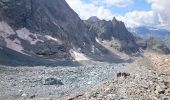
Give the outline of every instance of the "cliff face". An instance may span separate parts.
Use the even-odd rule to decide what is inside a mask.
[[[91,45],[92,45],[94,41],[94,37],[90,36],[90,34],[88,34],[88,30],[83,22],[73,10],[69,7],[65,1],[66,0],[1,0],[0,3],[0,19],[1,23],[0,24],[2,27],[0,28],[1,32],[2,35],[3,32],[3,36],[1,35],[6,40],[6,43],[11,44],[15,44],[16,40],[18,42],[20,42],[15,45],[20,45],[20,50],[18,49],[14,49],[11,45],[8,47],[17,51],[21,51],[25,53],[34,54],[47,57],[60,58],[66,58],[70,56],[70,49],[81,49],[81,51],[88,52],[91,50]]]
[[[92,18],[88,21],[84,23],[79,17],[68,5],[65,0],[0,0],[0,48],[6,48],[1,50],[5,53],[1,55],[8,55],[12,54],[7,52],[3,50],[6,50],[12,52],[11,50],[18,52],[13,56],[15,56],[19,53],[23,54],[25,59],[26,56],[33,57],[36,59],[42,59],[63,60],[67,59],[70,60],[87,60],[91,59],[96,60],[110,59],[111,61],[110,55],[112,58],[117,57],[110,52],[95,40],[98,38],[109,40],[113,37],[117,38],[121,42],[122,46],[122,51],[126,51],[128,53],[136,52],[137,51],[136,47],[135,42],[132,35],[127,31],[123,22],[118,21],[114,18],[112,21],[108,21],[100,20],[96,17]]]
[[[116,18],[112,18],[114,19],[112,21],[98,20],[91,20],[92,18],[89,19],[89,20],[85,21],[86,24],[91,32],[96,34],[97,37],[103,40],[107,40],[111,41],[113,37],[114,38],[117,39],[117,41],[118,39],[121,45],[121,51],[125,51],[127,53],[137,52],[138,51],[138,47],[135,41],[135,39],[133,35],[127,30],[123,22],[116,20]]]

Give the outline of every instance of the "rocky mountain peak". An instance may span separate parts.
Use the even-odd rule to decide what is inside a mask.
[[[104,20],[100,20],[96,22],[90,21],[89,20],[85,21],[86,25],[90,28],[89,29],[92,33],[96,33],[96,37],[97,37],[103,40],[107,40],[111,41],[113,38],[118,40],[122,44],[121,51],[125,51],[127,53],[134,52],[138,51],[138,46],[136,44],[134,36],[128,31],[125,25],[122,21],[118,21],[115,17],[112,20],[108,21]]]
[[[113,17],[112,21],[113,23],[117,23],[119,21],[115,18],[117,17]]]
[[[97,22],[95,21],[100,21],[100,20],[97,16],[93,16],[89,18],[88,21]]]
[[[117,20],[116,17],[113,17],[112,22],[113,26],[116,27],[122,27],[122,29],[127,30],[125,25],[124,22]]]

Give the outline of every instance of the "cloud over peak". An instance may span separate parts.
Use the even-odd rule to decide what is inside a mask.
[[[150,26],[158,25],[159,23],[158,19],[157,21],[158,18],[156,14],[152,11],[131,11],[133,12],[128,12],[123,16],[118,16],[118,19],[124,21],[127,26],[130,27],[134,27],[145,26],[149,25]]]
[[[112,18],[113,14],[112,13],[109,9],[106,9],[102,6],[98,6],[93,3],[88,3],[84,2],[81,0],[66,0],[69,5],[70,5],[73,10],[79,14],[80,18],[85,19],[87,19],[92,16],[96,16],[101,19],[108,19]]]
[[[146,10],[146,9],[137,10],[133,9],[129,10],[123,14],[119,14],[119,12],[114,12],[115,10],[116,8],[114,7],[118,7],[120,11],[121,9],[130,9],[128,5],[130,5],[137,6],[134,4],[138,1],[140,1],[141,3],[142,0],[101,0],[66,0],[67,2],[75,12],[77,12],[81,18],[81,19],[85,20],[92,16],[96,16],[101,19],[111,20],[114,17],[125,22],[126,26],[130,27],[147,26],[157,27],[161,28],[165,28],[170,30],[170,11],[169,9],[170,1],[166,0],[146,0],[145,3],[150,6],[150,9]],[[143,3],[143,9],[145,6],[144,5]],[[138,4],[142,6],[140,3]],[[114,11],[113,10],[114,8]]]

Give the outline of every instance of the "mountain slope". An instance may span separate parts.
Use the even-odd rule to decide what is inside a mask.
[[[62,58],[66,59],[71,57],[70,52],[71,49],[76,49],[80,48],[81,50],[85,52],[89,52],[91,50],[91,46],[94,42],[94,39],[88,34],[88,30],[83,22],[73,10],[69,7],[65,1],[65,0],[60,1],[56,0],[16,0],[1,0],[0,3],[0,25],[1,39],[5,40],[6,47],[7,47],[21,53],[31,55],[37,55],[42,57],[63,59]]]
[[[152,50],[163,54],[170,54],[170,49],[164,44],[165,43],[160,40],[156,38],[152,37],[146,40],[147,48],[148,50]]]
[[[124,52],[130,53],[137,52],[137,46],[135,43],[133,35],[129,32],[127,30],[123,22],[118,21],[115,19],[112,21],[108,21],[100,20],[95,17],[91,19],[93,23],[90,22],[90,24],[94,28],[89,30],[89,26],[82,21],[79,17],[68,5],[65,0],[16,0],[1,0],[0,3],[0,48],[7,48],[19,53],[25,56],[30,57],[36,57],[37,59],[60,60],[77,60],[75,61],[84,60],[104,60],[114,61],[113,59],[117,58],[117,61],[122,61],[119,56],[110,51],[102,45],[95,40],[99,37],[105,39],[112,39],[108,37],[114,37],[119,40],[122,45],[121,51],[126,51]],[[98,21],[102,24],[98,28]],[[6,54],[11,54],[10,52]],[[104,32],[102,32],[103,30],[104,27]]]

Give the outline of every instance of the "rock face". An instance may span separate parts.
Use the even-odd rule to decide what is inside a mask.
[[[0,3],[0,24],[1,28],[0,29],[1,37],[4,37],[0,41],[4,41],[5,39],[5,43],[10,44],[7,47],[16,51],[24,53],[28,53],[30,55],[35,55],[42,56],[48,58],[56,58],[60,59],[65,58],[70,58],[70,49],[78,49],[84,52],[89,52],[91,49],[91,45],[94,43],[95,39],[89,34],[85,24],[83,22],[73,10],[69,7],[65,1],[66,0],[31,0],[1,0]],[[10,45],[16,45],[15,47],[19,46],[17,47],[19,48],[13,49],[15,48]],[[4,42],[0,44],[4,45]]]
[[[96,37],[101,39],[104,40],[109,40],[109,41],[113,39],[111,38],[114,38],[120,41],[121,45],[121,51],[125,51],[126,53],[130,53],[138,51],[138,48],[135,42],[134,36],[127,30],[123,22],[116,20],[115,16],[112,21],[100,20],[96,18],[95,19],[97,20],[91,20],[95,18],[94,17],[92,18],[90,18],[86,21],[85,22],[89,29],[92,33],[95,33]]]

